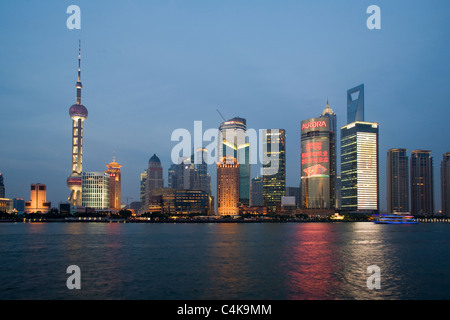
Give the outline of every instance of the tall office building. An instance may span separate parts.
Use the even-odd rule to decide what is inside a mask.
[[[152,194],[153,190],[156,189],[163,188],[164,186],[163,170],[160,159],[154,154],[149,160],[148,165],[146,183],[146,198],[145,203],[146,209],[148,206],[149,198]]]
[[[262,178],[263,188],[263,205],[267,207],[267,213],[276,213],[281,204],[281,198],[285,195],[286,185],[286,135],[284,129],[269,129],[263,131],[263,174]],[[276,159],[276,163],[274,163],[273,159]]]
[[[236,117],[222,123],[219,128],[218,164],[226,158],[233,165],[235,159],[238,165],[239,173],[239,203],[249,206],[250,202],[250,195],[251,197],[250,188],[251,173],[250,156],[250,146],[246,134],[246,120],[242,118]]]
[[[329,131],[333,134],[332,139],[333,137],[335,141],[336,140],[337,128],[337,119],[336,115],[330,106],[329,103],[328,98],[327,101],[325,108],[320,116],[322,118],[324,118],[325,117],[329,119]]]
[[[2,173],[0,173],[0,198],[5,198],[5,192],[4,179]]]
[[[331,209],[335,208],[335,182],[336,168],[335,157],[336,153],[335,146],[335,133],[330,129],[330,117],[320,117],[305,120],[301,122],[301,186],[302,202],[301,207],[304,209]]]
[[[411,213],[416,215],[429,214],[434,214],[434,197],[433,174],[433,160],[430,150],[413,150],[411,153],[410,165],[411,193]]]
[[[172,164],[168,171],[168,187],[172,189],[185,190],[201,190],[208,193],[209,196],[211,193],[211,178],[207,170],[206,153],[207,150],[203,148],[199,148],[197,152],[199,163],[195,164],[194,155],[188,158],[180,158],[177,164]]]
[[[198,184],[195,187],[196,190],[200,190],[206,192],[207,192],[209,196],[211,193],[211,178],[208,172],[207,149],[205,148],[200,148],[196,150],[198,159],[202,162],[195,165],[197,173],[197,179],[196,179]]]
[[[81,45],[79,45],[78,66],[78,80],[76,84],[77,94],[77,99],[76,104],[72,105],[69,110],[69,114],[72,120],[72,172],[67,180],[67,184],[70,190],[70,194],[68,201],[75,206],[82,206],[82,178],[83,134],[83,122],[87,119],[88,113],[86,107],[81,104],[81,92],[82,88],[81,77]]]
[[[335,196],[336,194],[335,208],[337,209],[341,209],[342,203],[341,198],[342,200],[341,191],[341,175],[339,174],[337,175],[336,176],[336,189]]]
[[[239,169],[239,165],[234,157],[230,157],[228,160],[224,160],[217,164],[217,213],[220,215],[237,215],[239,212]]]
[[[147,174],[147,170],[143,170],[145,171],[140,174],[140,199],[141,205],[144,205],[145,201],[146,193],[146,184]]]
[[[441,163],[441,187],[442,207],[442,214],[448,216],[450,216],[450,152],[448,152],[443,155],[443,159]]]
[[[263,189],[262,178],[260,177],[253,177],[251,181],[251,206],[262,206],[263,204]]]
[[[109,190],[110,184],[110,176],[105,172],[82,172],[82,206],[98,210],[106,210],[110,209],[110,194]]]
[[[348,90],[347,93],[347,124],[349,124],[357,121],[360,122],[364,122],[364,83],[358,86]]]
[[[25,201],[25,213],[47,213],[51,207],[51,203],[46,200],[47,189],[45,184],[41,184],[31,184],[30,193],[30,201]]]
[[[106,165],[108,171],[104,171],[109,175],[109,200],[110,204],[109,205],[110,209],[121,210],[121,169],[119,169],[123,166],[119,164],[115,161],[114,157],[112,162]]]
[[[379,209],[379,188],[378,137],[379,124],[370,122],[361,122],[357,121],[341,127],[341,210],[365,213],[376,213]]]
[[[332,193],[331,202],[334,198],[334,205],[332,205],[332,208],[338,208],[337,174],[337,116],[331,108],[328,99],[327,100],[326,106],[319,118],[329,118],[329,126],[330,138],[329,136],[330,146],[329,162],[330,168],[330,188]]]
[[[178,176],[179,176],[178,172],[179,164],[173,164],[169,167],[168,172],[168,188],[173,189],[178,189]]]
[[[409,160],[406,149],[398,149],[396,148],[387,150],[387,164],[386,168],[387,182],[387,207],[388,213],[399,212],[409,212]]]

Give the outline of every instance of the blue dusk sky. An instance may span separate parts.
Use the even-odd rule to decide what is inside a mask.
[[[298,186],[300,179],[300,121],[321,115],[328,97],[331,107],[337,115],[338,128],[346,124],[346,91],[362,83],[365,85],[365,121],[379,122],[380,204],[386,210],[386,153],[389,148],[430,149],[434,160],[435,196],[436,209],[440,210],[440,164],[443,153],[450,151],[450,18],[450,2],[445,0],[401,1],[272,0],[148,1],[43,1],[8,0],[0,2],[0,102],[1,114],[0,137],[0,169],[5,179],[6,197],[30,199],[30,183],[46,183],[48,188],[48,200],[56,207],[70,195],[65,181],[71,172],[71,121],[68,110],[76,101],[78,41],[82,41],[82,101],[90,114],[84,125],[84,171],[103,171],[114,156],[122,166],[122,199],[124,203],[139,200],[140,175],[155,152],[161,160],[167,185],[167,170],[171,163],[171,150],[178,143],[170,141],[174,129],[183,128],[193,132],[194,121],[202,121],[204,130],[218,127],[222,121],[217,109],[227,118],[238,116],[247,119],[248,129],[284,128],[287,135],[287,186]],[[366,25],[368,7],[374,4],[381,8],[381,30],[369,30]],[[81,30],[67,29],[66,22],[70,15],[66,11],[71,4],[81,8]],[[216,190],[216,171],[213,165],[208,169],[213,179],[212,190]]]

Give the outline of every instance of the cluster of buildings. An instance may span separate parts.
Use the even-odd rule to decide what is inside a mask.
[[[184,214],[230,216],[245,214],[291,214],[330,215],[336,212],[373,214],[380,212],[379,167],[379,123],[366,121],[364,115],[364,84],[347,91],[347,124],[340,128],[340,169],[338,173],[337,156],[338,128],[335,114],[327,102],[325,109],[316,117],[301,121],[300,128],[301,140],[300,161],[301,173],[299,187],[286,187],[286,130],[280,128],[263,130],[262,143],[263,154],[261,175],[251,178],[251,144],[247,135],[246,119],[239,117],[226,120],[220,124],[216,164],[217,176],[216,200],[211,191],[211,177],[208,172],[207,149],[198,148],[191,157],[181,158],[168,169],[168,180],[166,188],[161,160],[155,154],[149,159],[148,168],[141,173],[140,186],[140,200],[126,207],[138,213],[160,213],[172,215]],[[67,203],[60,204],[60,213],[95,212],[118,212],[125,206],[121,202],[121,165],[114,160],[106,165],[107,170],[96,172],[83,172],[83,125],[88,115],[87,108],[81,104],[81,46],[78,57],[77,101],[69,109],[72,125],[72,171],[66,182],[70,192]],[[434,214],[433,159],[429,150],[413,150],[410,156],[405,148],[387,150],[387,212],[410,212],[414,214]],[[29,201],[5,198],[4,176],[0,173],[0,211],[11,212],[49,212],[52,204],[46,200],[47,187],[43,184],[31,184]],[[450,216],[450,151],[443,155],[441,173],[442,214]]]

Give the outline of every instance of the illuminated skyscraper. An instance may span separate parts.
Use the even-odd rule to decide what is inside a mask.
[[[160,159],[154,154],[149,160],[148,165],[146,183],[146,193],[145,208],[148,208],[149,200],[152,195],[154,189],[164,188],[163,170]]]
[[[67,184],[70,190],[70,194],[68,201],[75,206],[82,206],[82,160],[83,152],[82,154],[83,142],[83,122],[87,119],[88,113],[86,107],[81,104],[81,91],[82,87],[81,78],[81,45],[79,46],[78,67],[78,80],[76,84],[77,92],[77,99],[76,104],[72,105],[69,110],[69,113],[72,120],[72,172],[67,180]]]
[[[147,174],[147,170],[143,170],[145,171],[140,174],[140,199],[141,205],[144,205],[145,201],[146,193],[146,184]]]
[[[277,208],[280,207],[282,198],[285,194],[286,186],[286,137],[284,129],[269,129],[263,131],[264,136],[263,139],[264,146],[263,147],[264,152],[263,163],[263,174],[262,178],[263,188],[263,205],[267,207],[268,213],[277,213]],[[266,156],[268,161],[265,160]]]
[[[413,150],[411,153],[410,166],[411,176],[410,174],[411,184],[411,214],[434,214],[434,197],[433,174],[433,160],[430,150]]]
[[[399,212],[409,212],[409,161],[406,149],[389,149],[387,152],[387,164],[386,168],[387,180],[387,207],[388,213]]]
[[[46,193],[47,189],[45,184],[36,184],[31,184],[30,199],[32,201],[25,201],[25,213],[47,213],[51,207],[51,203],[46,201]]]
[[[364,122],[364,83],[358,86],[348,90],[347,93],[347,124],[349,124],[357,121]]]
[[[450,152],[448,152],[443,155],[443,159],[441,163],[441,188],[442,194],[441,192],[442,200],[442,214],[448,216],[450,216]]]
[[[361,122],[357,121],[349,124],[341,128],[341,208],[346,211],[366,213],[376,213],[379,209],[379,189],[378,176],[379,172],[378,157],[378,124],[370,122]]]
[[[220,215],[237,215],[239,212],[238,203],[239,205],[239,165],[234,157],[230,157],[227,161],[223,161],[217,164],[217,213]]]
[[[106,165],[107,169],[106,173],[109,175],[109,205],[110,209],[121,210],[121,169],[119,169],[123,166],[119,164],[115,161],[114,157],[112,162]]]
[[[301,205],[302,209],[331,209],[335,208],[335,180],[336,170],[335,157],[336,153],[335,148],[335,132],[330,129],[330,117],[320,117],[305,120],[301,122]]]
[[[331,208],[338,208],[338,193],[340,192],[337,188],[337,156],[336,152],[337,144],[337,116],[331,108],[327,99],[326,106],[319,118],[329,118],[329,130],[330,134],[329,138],[330,148],[329,162],[330,168],[330,191],[332,194],[330,200],[334,201],[334,205],[331,206]]]
[[[246,120],[242,118],[236,117],[220,124],[219,131],[218,162],[220,162],[224,159],[228,159],[233,165],[235,159],[239,168],[239,203],[246,205],[250,205],[250,183],[251,177],[250,167],[251,169],[250,160],[250,146],[246,134]]]
[[[105,172],[82,172],[82,206],[99,210],[105,210],[110,209],[109,189],[110,183],[110,176]]]

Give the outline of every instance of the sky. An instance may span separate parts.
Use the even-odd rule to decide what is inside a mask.
[[[172,132],[182,127],[193,133],[194,121],[202,121],[203,130],[217,128],[223,120],[217,110],[227,119],[237,116],[247,119],[247,127],[255,129],[282,128],[286,130],[287,186],[298,186],[300,179],[300,121],[321,115],[327,100],[337,116],[338,128],[346,124],[346,90],[363,83],[365,87],[365,121],[379,122],[380,207],[386,210],[386,153],[389,148],[431,149],[434,163],[435,205],[440,210],[440,163],[444,153],[450,151],[449,91],[450,77],[450,2],[444,0],[412,1],[259,0],[125,1],[42,1],[9,0],[0,2],[0,106],[1,114],[0,137],[0,170],[4,177],[6,197],[30,199],[30,183],[47,184],[47,198],[55,208],[69,196],[66,180],[71,170],[71,121],[68,110],[76,101],[78,42],[82,45],[82,102],[90,113],[84,124],[83,171],[104,171],[113,158],[122,165],[122,203],[139,201],[140,173],[147,168],[149,159],[154,153],[161,159],[167,185],[167,170],[171,164],[171,152],[177,142],[171,141]],[[381,11],[381,29],[368,30],[366,22],[370,15],[366,11],[370,5],[378,5]],[[71,4],[81,8],[81,29],[68,29],[66,22],[71,15],[66,12]],[[213,164],[209,169],[214,194],[216,171]]]

